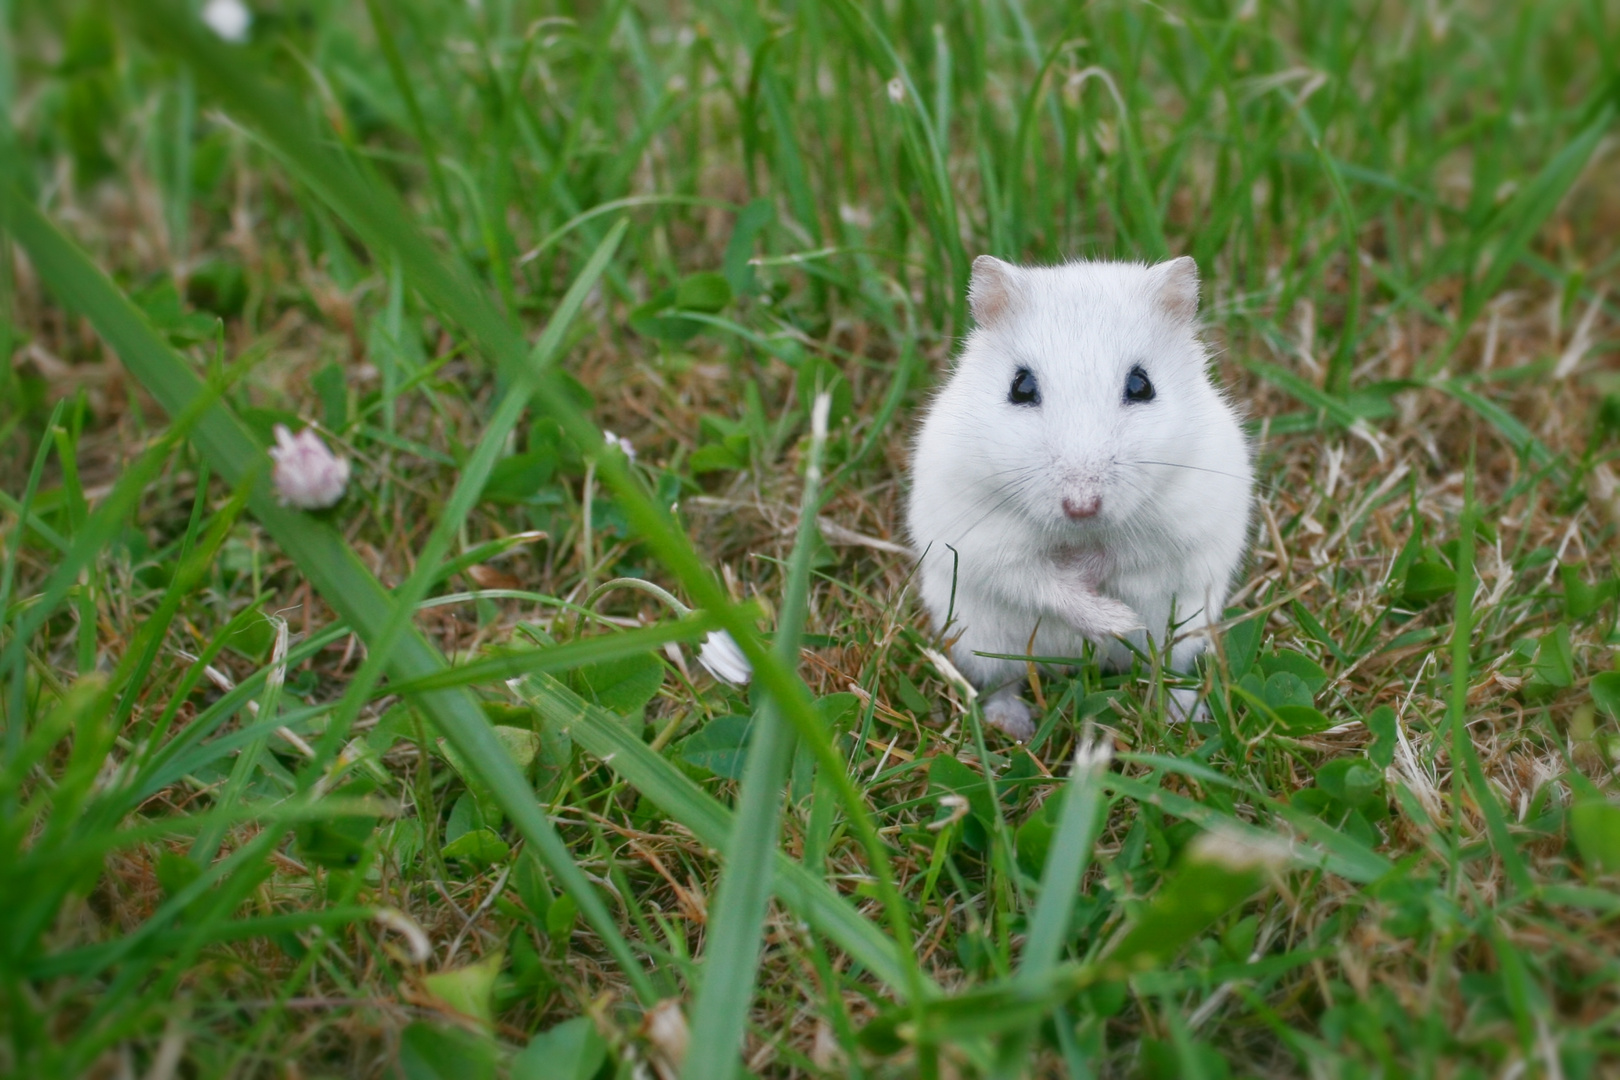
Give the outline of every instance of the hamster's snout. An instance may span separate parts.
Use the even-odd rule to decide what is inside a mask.
[[[1072,520],[1084,520],[1095,516],[1101,509],[1101,495],[1091,494],[1086,496],[1074,497],[1064,497],[1062,501],[1062,508],[1066,516]]]

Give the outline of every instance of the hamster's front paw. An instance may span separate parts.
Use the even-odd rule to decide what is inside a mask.
[[[1132,608],[1120,601],[1097,593],[1087,588],[1071,590],[1066,598],[1062,614],[1066,622],[1081,635],[1094,641],[1124,635],[1144,627],[1144,622]]]
[[[986,699],[983,704],[983,714],[987,722],[1012,738],[1026,744],[1036,732],[1029,705],[1011,688],[1005,688]]]

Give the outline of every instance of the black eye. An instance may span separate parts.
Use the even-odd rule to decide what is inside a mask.
[[[1139,403],[1153,400],[1155,393],[1153,386],[1144,370],[1139,366],[1134,366],[1129,373],[1125,384],[1124,399],[1126,403]]]
[[[1038,406],[1041,400],[1038,383],[1033,373],[1028,368],[1018,368],[1010,387],[1008,398],[1009,402],[1016,405]]]

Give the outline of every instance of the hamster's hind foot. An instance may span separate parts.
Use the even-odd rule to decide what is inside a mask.
[[[1170,688],[1167,702],[1167,718],[1170,724],[1177,724],[1188,721],[1195,722],[1207,722],[1211,719],[1207,705],[1201,700],[1198,690],[1185,687]]]
[[[987,722],[1018,742],[1027,743],[1035,734],[1036,726],[1032,718],[1030,706],[1018,695],[1015,687],[1008,687],[996,692],[983,702],[983,714]]]

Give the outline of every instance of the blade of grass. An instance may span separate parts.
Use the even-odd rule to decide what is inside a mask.
[[[1013,983],[1034,991],[1046,982],[1060,960],[1080,890],[1081,882],[1107,803],[1100,784],[1111,756],[1107,741],[1090,739],[1089,725],[1076,752],[1071,779],[1060,794],[1059,826],[1049,849],[1039,894]],[[996,1075],[1020,1076],[1037,1031],[1032,1027],[1007,1033],[997,1056]]]
[[[42,438],[38,445],[21,501],[16,505],[17,525],[6,539],[4,568],[0,570],[0,625],[9,629],[12,591],[14,587],[18,554],[32,514],[32,508],[52,442],[49,438]],[[26,656],[19,651],[12,659],[9,668],[0,662],[0,670],[7,678],[7,694],[4,700],[7,719],[5,735],[6,763],[10,762],[25,736]],[[46,431],[53,429],[61,418],[66,402],[60,400],[53,408]],[[0,234],[4,234],[9,242],[9,231],[5,229],[5,216],[0,212]],[[59,546],[64,555],[72,550],[65,540]],[[0,120],[0,132],[6,129]]]
[[[730,1080],[738,1066],[748,1010],[752,1001],[772,878],[771,856],[776,849],[784,785],[795,748],[793,729],[783,720],[773,699],[767,699],[759,713],[747,758],[732,832],[726,848],[726,864],[715,897],[692,1024],[693,1040],[681,1073],[688,1080]],[[785,664],[796,667],[807,614],[811,563],[819,538],[816,521],[821,503],[821,471],[831,397],[821,391],[812,405],[812,430],[797,535],[790,557],[774,646],[775,655]]]
[[[184,545],[187,549],[156,610],[141,625],[139,634],[119,666],[122,670],[130,657],[139,657],[127,676],[115,678],[115,687],[122,685],[123,693],[115,715],[116,725],[120,731],[134,709],[141,690],[161,648],[167,631],[185,601],[214,564],[214,558],[226,540],[239,514],[246,507],[247,489],[241,484],[212,520],[197,549],[190,549],[207,499],[206,466],[200,472],[197,494]]]
[[[902,90],[895,103],[900,111],[902,136],[918,175],[927,182],[922,197],[934,225],[933,231],[950,283],[964,282],[968,275],[968,262],[962,239],[955,191],[936,130],[936,124],[906,62],[870,10],[850,0],[833,0],[833,7],[884,82],[896,81]],[[965,326],[965,294],[958,288],[950,290],[954,297],[953,326]]]
[[[350,905],[242,918],[213,929],[209,937],[210,943],[217,943],[265,938],[315,927],[334,929],[375,918],[379,908]],[[123,953],[119,941],[81,947],[42,958],[29,967],[29,977],[42,980],[104,971]],[[172,951],[190,938],[191,930],[167,930],[152,934],[147,946],[158,951]]]
[[[384,14],[379,0],[365,0],[371,26],[387,64],[390,76],[406,108],[429,175],[442,226],[448,236],[456,236],[457,221],[439,158],[439,149],[423,114],[419,100],[407,72],[388,18]]]
[[[454,667],[438,675],[401,682],[391,682],[381,693],[416,693],[428,690],[501,681],[531,674],[559,672],[644,654],[669,643],[693,641],[722,626],[718,617],[704,612],[696,612],[681,620],[603,636],[582,639],[550,647],[505,653]]]
[[[1175,870],[1100,959],[1092,962],[1059,964],[1037,977],[1020,974],[919,1004],[911,1013],[893,1009],[876,1018],[862,1034],[867,1040],[903,1037],[917,1046],[960,1041],[966,1036],[1014,1033],[1046,1018],[1052,1007],[1101,982],[1124,981],[1142,973],[1161,969],[1214,921],[1255,894],[1270,873],[1288,862],[1279,844],[1269,838],[1259,841],[1222,830],[1203,834],[1193,842]],[[1272,958],[1286,967],[1302,962],[1300,957]],[[1256,965],[1233,965],[1252,970]]]
[[[1106,742],[1083,742],[1077,751],[1071,778],[1064,791],[1058,829],[1049,850],[1036,905],[1023,950],[1018,977],[1027,983],[1044,978],[1059,961],[1082,879],[1102,816],[1104,799],[1101,782],[1111,757]]]
[[[206,677],[206,668],[217,658],[233,635],[261,616],[257,601],[242,609],[212,638],[180,679],[163,714],[141,734],[144,748],[130,757],[130,778],[124,789],[128,804],[116,812],[120,816],[189,772],[185,756],[237,713],[262,688],[269,675],[269,668],[260,668],[194,716],[172,739],[168,736],[180,709]],[[288,664],[294,666],[304,662],[351,632],[341,624],[318,632],[288,651]]]
[[[1484,818],[1489,838],[1515,891],[1525,893],[1533,890],[1534,882],[1514,842],[1496,794],[1486,780],[1467,722],[1473,621],[1473,595],[1476,585],[1473,565],[1475,538],[1474,466],[1471,460],[1464,473],[1464,502],[1457,547],[1451,663],[1451,684],[1447,721],[1451,732],[1453,760],[1460,763],[1469,793]],[[1464,810],[1459,804],[1453,820],[1460,825]]]
[[[1432,385],[1459,401],[1492,425],[1516,452],[1527,457],[1538,469],[1558,464],[1558,458],[1525,424],[1500,405],[1466,386],[1458,379],[1433,380]]]

